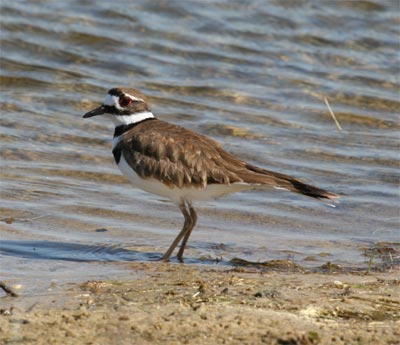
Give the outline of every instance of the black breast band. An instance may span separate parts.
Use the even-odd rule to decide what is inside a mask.
[[[139,124],[143,123],[143,122],[151,120],[155,120],[157,118],[148,118],[141,121],[134,123],[133,123],[126,125],[121,125],[116,127],[114,133],[114,138],[119,136],[126,132],[127,131],[133,128]]]

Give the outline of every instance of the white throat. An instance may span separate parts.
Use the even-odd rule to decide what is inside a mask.
[[[127,125],[137,123],[150,118],[154,118],[154,116],[152,112],[139,112],[141,113],[137,113],[129,115],[112,115],[107,114],[106,116],[110,118],[116,127],[123,125]]]
[[[108,117],[112,120],[116,127],[123,125],[127,125],[137,123],[150,118],[154,118],[154,116],[152,112],[140,112],[142,113],[138,113],[129,115],[116,115],[106,114],[104,115]],[[112,143],[112,148],[113,150],[123,136],[121,135],[113,138]]]

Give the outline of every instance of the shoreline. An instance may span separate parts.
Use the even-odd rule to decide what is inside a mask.
[[[132,271],[133,277],[106,281],[90,281],[63,285],[56,293],[37,296],[1,297],[0,302],[1,307],[0,324],[0,343],[5,344],[23,343],[28,344],[196,344],[355,344],[397,344],[400,337],[400,271],[398,266],[383,272],[318,273],[244,266],[232,268],[212,266],[156,263],[128,263],[123,264]]]

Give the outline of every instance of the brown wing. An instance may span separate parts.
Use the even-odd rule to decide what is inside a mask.
[[[200,134],[176,125],[157,120],[141,122],[125,134],[119,145],[123,155],[128,163],[136,172],[140,176],[144,178],[155,177],[167,185],[181,187],[190,185],[204,188],[207,184],[229,184],[240,182],[258,185],[265,185],[283,188],[317,198],[332,198],[337,195],[304,183],[292,177],[253,166],[228,153],[215,141]]]
[[[121,151],[125,159],[138,175],[144,178],[155,177],[167,185],[181,187],[189,185],[200,187],[204,187],[208,184],[229,184],[243,181],[237,174],[235,170],[230,170],[228,165],[221,156],[219,150],[223,150],[218,143],[197,133],[176,125],[171,124],[158,120],[153,120],[140,123],[124,134],[123,138],[117,146]]]

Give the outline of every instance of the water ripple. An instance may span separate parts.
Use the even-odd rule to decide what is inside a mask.
[[[329,253],[328,260],[357,265],[365,261],[366,246],[381,242],[398,240],[399,192],[399,98],[398,9],[393,1],[343,1],[339,2],[285,1],[253,1],[207,0],[199,2],[181,1],[90,2],[73,0],[67,3],[44,0],[39,2],[21,1],[2,4],[0,99],[2,114],[0,131],[2,196],[1,208],[2,254],[9,256],[8,275],[19,274],[12,264],[17,258],[83,261],[113,261],[152,260],[155,252],[161,252],[168,246],[182,224],[181,216],[176,207],[153,195],[131,188],[115,167],[111,152],[112,125],[106,122],[82,120],[82,115],[102,102],[106,90],[113,86],[128,85],[142,89],[150,98],[153,111],[158,117],[193,129],[217,139],[226,149],[255,164],[295,176],[344,195],[335,209],[300,196],[275,191],[242,193],[199,208],[200,221],[190,244],[189,257],[243,255],[251,261],[285,258],[289,250],[300,261],[309,254],[321,264],[326,260],[317,253]],[[324,103],[324,96],[328,99],[344,131],[338,132]],[[97,234],[96,229],[108,230]]]

